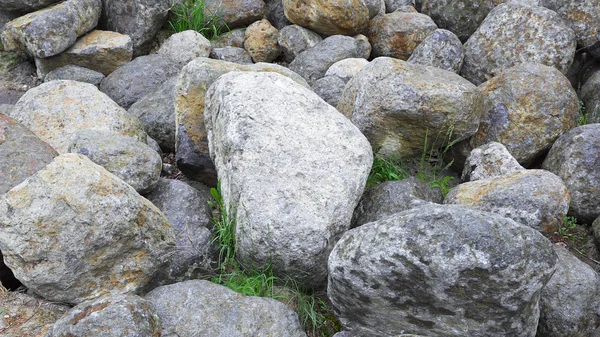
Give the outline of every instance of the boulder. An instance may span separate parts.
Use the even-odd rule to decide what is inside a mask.
[[[507,2],[494,8],[475,32],[464,45],[465,56],[461,74],[465,78],[478,85],[490,79],[503,69],[522,63],[539,63],[556,68],[565,75],[574,59],[577,42],[573,31],[555,12],[545,8],[531,6],[517,2]]]
[[[56,158],[38,173],[0,197],[0,246],[5,262],[19,280],[31,290],[49,300],[75,304],[101,296],[134,292],[146,284],[155,272],[165,267],[175,243],[172,229],[164,215],[147,200],[140,196],[133,188],[86,157],[76,154],[65,154]]]
[[[114,32],[95,30],[78,39],[72,46],[63,52],[55,56],[47,58],[35,58],[38,77],[43,79],[48,73],[55,69],[68,65],[74,65],[87,68],[101,73],[107,76],[115,70],[125,64],[131,61],[133,53],[133,47],[131,38],[129,36]]]
[[[369,63],[366,59],[362,58],[347,58],[339,61],[330,66],[324,76],[336,76],[343,80],[345,84],[352,78]]]
[[[316,94],[329,104],[334,107],[338,105],[346,84],[343,79],[337,76],[326,76],[319,79],[313,84],[312,89]]]
[[[437,67],[442,69],[459,73],[463,63],[464,57],[464,52],[463,45],[455,34],[447,30],[441,29],[437,29],[422,41],[413,51],[411,55],[408,59],[409,63],[419,64]]]
[[[252,57],[245,49],[236,47],[226,47],[222,48],[213,48],[210,54],[210,58],[223,61],[241,64],[253,64]]]
[[[267,8],[266,19],[273,24],[274,27],[280,30],[286,26],[292,25],[292,22],[287,19],[284,12],[283,1],[281,0],[266,0]]]
[[[52,147],[38,138],[24,126],[13,119],[0,113],[0,195],[5,193],[42,169],[48,164],[58,155]]]
[[[600,150],[600,124],[591,124],[577,127],[567,132],[556,140],[541,167],[558,175],[564,182],[571,196],[571,202],[569,214],[574,216],[580,221],[587,224],[591,223],[600,216],[600,158],[598,154]]]
[[[386,13],[391,13],[404,6],[411,6],[415,7],[415,0],[385,0],[384,3],[385,3],[385,7]]]
[[[215,15],[222,19],[229,29],[244,27],[249,25],[263,18],[266,14],[267,8],[264,0],[205,0],[204,4],[204,9],[205,15]]]
[[[587,119],[588,123],[600,123],[600,71],[596,71],[583,85],[581,88],[580,97],[585,105],[585,111],[588,115]]]
[[[108,97],[91,84],[72,81],[52,81],[29,90],[19,101],[11,112],[11,117],[22,123],[41,139],[49,144],[60,154],[66,153],[70,142],[70,137],[75,131],[88,129],[113,132],[127,136],[133,137],[145,143],[146,136],[141,122],[121,108]]]
[[[245,34],[244,47],[251,56],[254,62],[271,62],[277,58],[281,53],[281,49],[278,44],[279,31],[274,27],[271,24],[268,20],[263,19],[253,23],[246,29]]]
[[[558,230],[569,209],[570,197],[565,185],[559,177],[552,173],[544,170],[523,170],[501,176],[463,183],[453,188],[447,195],[444,201],[445,204],[456,204],[474,207],[489,212],[496,213],[537,230],[549,236]]]
[[[59,1],[60,0],[0,0],[0,8],[4,11],[19,11],[30,12],[47,7]]]
[[[244,296],[225,287],[203,280],[191,280],[171,285],[162,286],[149,293],[144,297],[155,306],[162,324],[162,336],[232,337],[274,336],[289,337],[307,337],[300,325],[297,314],[284,304],[274,299],[258,297]]]
[[[72,65],[68,65],[56,69],[48,73],[44,78],[44,82],[48,82],[56,80],[68,80],[82,82],[91,84],[99,88],[100,83],[105,77],[102,73],[86,68],[78,66]]]
[[[425,146],[429,148],[439,148],[445,142],[453,142],[468,138],[477,131],[483,104],[483,97],[478,88],[455,73],[432,67],[408,63],[401,60],[385,57],[381,57],[374,60],[349,81],[337,107],[339,111],[351,119],[369,140],[374,151],[384,156],[408,156],[421,155]]]
[[[336,245],[330,256],[328,266],[329,272],[328,295],[344,328],[356,332],[358,336],[395,336],[402,333],[432,336],[462,337],[467,336],[535,336],[539,314],[538,304],[541,290],[553,274],[557,258],[550,242],[538,232],[502,216],[465,207],[430,204],[406,211],[347,231]]]
[[[311,91],[290,79],[275,73],[236,73],[223,74],[209,89],[207,94],[205,120],[210,152],[218,173],[224,202],[236,220],[237,255],[243,265],[259,267],[270,265],[277,276],[293,278],[300,285],[312,287],[322,286],[326,280],[326,260],[338,237],[349,228],[352,212],[359,199],[372,163],[372,152],[366,139],[352,123]]]
[[[225,33],[221,35],[211,42],[212,47],[215,48],[233,47],[242,48],[244,47],[245,32],[245,28],[241,29],[235,29]]]
[[[8,51],[21,50],[26,50],[29,54],[38,58],[44,58],[59,54],[75,43],[78,37],[93,29],[98,22],[102,8],[101,0],[68,0],[58,4],[20,17],[6,24],[1,36],[4,49]]]
[[[161,46],[157,53],[162,55],[182,67],[197,57],[207,57],[210,55],[211,47],[211,42],[201,34],[193,30],[189,30],[171,35]]]
[[[497,142],[490,142],[474,149],[467,158],[462,172],[461,179],[464,182],[473,181],[501,176],[524,170],[525,170],[502,144]]]
[[[280,29],[278,39],[278,43],[281,48],[284,58],[288,62],[292,62],[296,56],[302,52],[311,48],[323,40],[317,33],[303,27],[296,25],[290,25]]]

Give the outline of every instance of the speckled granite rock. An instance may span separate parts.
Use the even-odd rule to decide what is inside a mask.
[[[303,27],[296,25],[292,25],[282,28],[279,33],[278,42],[282,50],[284,57],[287,62],[291,62],[300,53],[314,46],[318,43],[323,40],[317,33]]]
[[[455,34],[447,30],[437,29],[421,42],[414,50],[408,60],[409,63],[413,63],[437,67],[442,69],[459,73],[462,67],[464,56],[464,52],[463,45]]]
[[[247,26],[263,18],[266,14],[267,8],[264,0],[205,0],[205,5],[204,10],[205,14],[216,15],[223,19],[229,29],[233,29]]]
[[[201,34],[192,30],[177,33],[170,36],[161,46],[158,53],[173,61],[181,66],[183,66],[197,57],[207,57],[210,55],[211,47],[211,42]]]
[[[508,151],[505,146],[497,142],[490,142],[474,149],[467,158],[462,172],[461,179],[463,182],[480,180],[504,175],[519,171],[525,170]]]
[[[48,82],[56,80],[68,80],[82,82],[91,84],[99,88],[100,83],[105,77],[102,73],[86,68],[73,65],[68,65],[63,67],[53,70],[47,74],[44,78],[44,82]]]

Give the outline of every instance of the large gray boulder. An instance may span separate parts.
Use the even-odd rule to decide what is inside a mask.
[[[244,27],[249,25],[263,18],[266,14],[267,8],[264,0],[204,0],[204,11],[205,15],[215,15],[222,19],[229,29]]]
[[[340,99],[343,93],[346,83],[344,80],[337,76],[326,76],[319,79],[314,83],[312,87],[313,91],[329,104],[335,107],[339,104]]]
[[[223,286],[202,280],[192,280],[156,288],[144,297],[153,304],[156,308],[162,324],[162,337],[186,336],[203,337],[244,337],[267,336],[290,337],[307,337],[300,325],[297,314],[283,303],[269,298],[244,296]]]
[[[105,77],[102,73],[86,68],[73,65],[68,65],[63,67],[56,69],[48,73],[44,78],[44,82],[48,82],[56,80],[68,80],[82,82],[91,84],[99,88],[100,83]]]
[[[142,123],[135,117],[129,114],[91,84],[72,81],[52,81],[41,85],[28,91],[19,101],[10,113],[11,117],[22,123],[41,139],[49,144],[59,153],[66,153],[70,142],[70,135],[76,131],[88,129],[113,132],[123,135],[133,137],[145,143],[146,137]]]
[[[520,171],[525,170],[510,153],[503,144],[496,142],[490,142],[474,149],[467,158],[462,172],[461,179],[463,182],[480,180],[504,175]]]
[[[571,202],[569,213],[584,223],[591,223],[600,216],[600,158],[598,154],[600,150],[600,124],[589,124],[572,129],[556,140],[541,167],[558,175],[564,182],[571,196]]]
[[[236,233],[238,256],[245,266],[271,266],[275,274],[282,277],[289,276],[304,286],[321,286],[326,282],[326,260],[339,236],[349,228],[352,212],[359,199],[372,163],[372,152],[367,140],[350,121],[308,89],[281,75],[270,73],[236,73],[222,75],[210,88],[207,94],[205,119],[210,152],[220,178],[223,198],[237,222]]]
[[[348,58],[339,61],[330,66],[324,76],[334,76],[338,77],[343,80],[344,83],[346,83],[362,70],[369,62],[369,61],[363,58]]]
[[[157,53],[178,64],[182,67],[189,62],[198,57],[207,57],[210,55],[211,47],[211,42],[201,34],[192,30],[189,30],[171,35],[161,46]]]
[[[164,215],[151,203],[136,192],[133,188],[86,157],[76,154],[65,154],[58,157],[38,173],[0,197],[0,246],[5,262],[19,280],[31,290],[49,300],[75,304],[104,295],[130,293],[142,288],[160,268],[164,268],[175,245],[173,231]]]
[[[377,153],[386,156],[409,156],[422,154],[424,146],[436,148],[440,147],[445,138],[448,142],[468,138],[477,131],[483,104],[483,97],[478,88],[455,73],[432,67],[409,63],[393,58],[382,57],[374,60],[349,81],[337,107],[339,111],[351,119],[368,139]]]
[[[464,57],[464,52],[463,45],[455,34],[447,30],[441,29],[437,29],[423,40],[414,50],[407,61],[411,63],[419,64],[437,67],[442,69],[459,73],[463,63]]]
[[[355,331],[359,336],[394,336],[405,333],[429,336],[459,337],[470,336],[535,336],[539,313],[538,303],[541,290],[553,274],[557,258],[550,242],[538,232],[502,216],[459,206],[439,205],[425,205],[347,231],[336,245],[329,258],[329,272],[328,295],[344,328]]]
[[[102,8],[101,0],[68,0],[55,5],[20,17],[6,24],[1,36],[4,47],[6,51],[26,50],[29,54],[38,58],[44,58],[58,54],[74,44],[77,38],[91,30],[97,25]]]
[[[29,12],[44,8],[50,5],[59,1],[60,0],[0,0],[0,8],[4,11],[22,11]]]
[[[293,61],[295,57],[304,51],[311,48],[324,39],[316,33],[303,27],[296,25],[290,25],[280,29],[278,39],[278,43],[282,50],[284,58],[287,62]]]
[[[461,75],[477,85],[488,80],[501,70],[522,63],[539,63],[557,68],[561,73],[566,74],[574,58],[577,44],[574,31],[553,11],[545,8],[531,6],[517,2],[509,2],[500,5],[493,9],[477,30],[464,45],[465,57]]]
[[[253,64],[252,57],[245,49],[236,47],[224,47],[222,48],[213,48],[210,53],[210,58],[223,61],[236,63],[241,64]]]

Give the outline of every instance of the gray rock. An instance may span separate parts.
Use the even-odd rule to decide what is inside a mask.
[[[147,192],[158,182],[162,168],[162,159],[159,154],[145,143],[143,143],[133,138],[105,131],[87,130],[81,130],[71,135],[71,141],[67,151],[70,153],[78,153],[86,156],[95,163],[101,166],[118,177],[131,186],[140,193]]]
[[[210,54],[210,58],[223,61],[236,63],[241,64],[251,64],[253,63],[251,55],[243,48],[233,47],[226,47],[222,48],[213,48]]]
[[[343,80],[345,84],[352,78],[369,63],[366,59],[362,58],[348,58],[335,63],[329,68],[325,74],[325,76],[336,76]]]
[[[267,0],[267,12],[266,17],[273,25],[275,27],[280,30],[286,26],[294,24],[288,20],[284,13],[284,9],[282,0]]]
[[[130,36],[133,42],[133,46],[134,56],[139,56],[148,52],[151,47],[152,41],[162,25],[165,23],[171,3],[169,0],[102,0],[103,7],[100,27],[103,29],[116,32]]]
[[[318,34],[298,25],[290,25],[282,28],[279,32],[278,43],[281,47],[284,58],[287,62],[292,62],[296,56],[297,56],[302,52],[311,48],[323,40]]]
[[[20,292],[7,292],[0,284],[0,289],[4,290],[0,296],[0,308],[2,308],[2,315],[0,315],[0,331],[3,337],[24,337],[43,336],[62,315],[69,310],[68,306],[49,302]]]
[[[463,63],[464,55],[463,45],[455,34],[447,30],[439,29],[432,33],[415,48],[408,60],[409,63],[413,63],[437,67],[442,69],[459,73]]]
[[[209,268],[213,251],[210,246],[211,235],[209,227],[212,216],[208,201],[212,199],[208,190],[200,191],[181,181],[161,178],[150,193],[144,196],[163,212],[173,227],[176,243],[176,252],[171,257],[170,265],[159,272],[149,284],[148,288],[153,289],[159,286],[187,280],[200,278]]]
[[[592,268],[571,254],[566,248],[555,244],[554,248],[558,256],[556,271],[550,280],[542,290],[540,300],[540,319],[537,336],[555,337],[572,336],[590,337],[597,336],[598,330],[598,316],[600,316],[600,277]]]
[[[222,75],[207,91],[205,120],[210,153],[219,175],[224,200],[237,222],[236,238],[238,256],[244,265],[260,267],[270,264],[277,276],[290,276],[301,285],[322,286],[326,279],[326,260],[338,237],[349,228],[352,212],[360,197],[372,162],[372,152],[367,140],[350,121],[308,89],[279,74],[238,72]]]
[[[323,77],[331,65],[341,60],[349,58],[357,58],[362,57],[361,48],[363,43],[359,40],[348,36],[337,35],[329,37],[318,43],[311,48],[304,51],[297,55],[290,64],[289,68],[300,75],[311,85],[317,80]]]
[[[252,23],[261,19],[266,15],[267,8],[264,0],[205,0],[205,5],[204,10],[205,14],[216,15],[222,19],[229,29],[231,29],[248,26]]]
[[[29,12],[44,8],[55,3],[60,0],[0,0],[0,8],[4,11],[24,11]]]
[[[335,107],[337,106],[342,95],[346,84],[340,77],[336,76],[326,76],[319,79],[313,84],[312,88],[315,93],[325,101],[332,106]]]
[[[307,337],[300,325],[297,314],[281,302],[268,298],[244,296],[223,286],[202,280],[191,280],[175,284],[160,287],[152,291],[145,296],[156,308],[162,324],[162,336],[167,337],[184,336],[207,337],[243,337],[266,336],[295,337]]]
[[[281,49],[278,44],[279,31],[274,27],[271,24],[268,20],[263,19],[253,23],[246,29],[245,34],[244,47],[252,57],[254,62],[271,62],[281,55]]]
[[[55,69],[46,75],[44,79],[45,82],[48,82],[56,80],[68,80],[82,82],[91,84],[99,88],[100,83],[105,77],[102,73],[86,68],[78,66],[72,65],[68,65],[63,67]]]
[[[54,6],[24,15],[6,24],[1,36],[4,47],[6,51],[25,50],[30,54],[40,59],[58,54],[74,44],[77,38],[91,30],[97,25],[102,8],[101,0],[68,0]]]
[[[125,109],[129,109],[132,105],[143,97],[157,90],[159,86],[172,77],[178,74],[181,68],[171,61],[160,55],[155,55],[142,56],[137,58],[114,71],[101,82],[100,90],[105,93],[118,104]]]
[[[553,274],[557,258],[549,241],[538,232],[501,216],[464,207],[431,204],[406,211],[347,231],[336,245],[329,258],[329,272],[328,295],[344,328],[355,332],[360,336],[394,336],[404,332],[429,336],[534,336],[539,316],[538,302],[541,290]]]
[[[22,15],[25,14],[19,11],[10,11],[2,9],[1,11],[0,9],[0,35],[4,29],[4,25],[9,22]],[[3,50],[3,46],[0,46],[0,51]]]
[[[89,337],[153,336],[160,336],[161,326],[156,310],[150,302],[138,296],[132,295],[113,295],[81,303],[73,308],[56,322],[49,333],[48,337],[84,336]]]
[[[467,158],[462,172],[461,179],[464,182],[473,181],[501,176],[512,173],[525,170],[501,143],[495,142],[490,142],[479,147],[473,150]]]
[[[581,88],[580,97],[583,102],[584,102],[586,111],[588,115],[588,123],[600,123],[600,71],[596,71],[585,83]]]
[[[370,222],[376,221],[393,214],[397,213],[430,203],[442,203],[443,199],[441,192],[428,186],[415,177],[410,178],[397,181],[386,181],[365,191],[354,212],[352,220],[352,228],[357,227]]]
[[[178,77],[174,76],[159,86],[157,90],[145,96],[132,105],[127,111],[138,118],[143,124],[148,135],[156,140],[165,152],[175,152],[175,109],[174,105],[175,95],[175,88]]]
[[[158,54],[162,55],[173,62],[178,64],[182,67],[189,62],[198,57],[207,57],[210,55],[211,47],[211,42],[201,34],[192,30],[186,31],[174,34],[167,39],[161,46],[158,52]]]
[[[572,129],[557,139],[550,150],[542,166],[546,170],[550,171],[562,178],[571,196],[571,202],[569,213],[584,223],[590,223],[600,216],[600,158],[598,154],[600,150],[600,124],[589,124]]]
[[[157,153],[158,153],[162,159],[163,153],[158,143],[152,138],[148,136],[146,138],[146,144],[151,148]]]
[[[492,10],[477,30],[464,45],[465,56],[461,76],[478,85],[488,80],[501,70],[522,63],[539,63],[556,68],[564,74],[567,72],[574,58],[576,47],[575,32],[553,11],[539,7],[534,7],[514,2],[509,2],[498,6]]]
[[[371,143],[376,152],[385,156],[408,156],[421,155],[425,146],[439,148],[444,141],[457,141],[468,138],[477,131],[483,103],[483,96],[474,85],[454,73],[437,68],[408,63],[401,60],[385,57],[380,57],[371,62],[347,84],[337,109],[352,120]]]
[[[386,13],[391,13],[403,6],[415,6],[415,0],[385,0],[385,5]]]
[[[164,215],[146,199],[140,196],[134,189],[106,170],[90,161],[87,157],[75,154],[65,154],[58,157],[38,173],[0,197],[0,221],[3,225],[0,231],[0,246],[6,263],[25,286],[48,300],[75,304],[101,296],[134,292],[147,283],[155,272],[164,267],[174,247],[174,237],[172,229]]]
[[[10,113],[14,107],[14,104],[0,104],[0,114],[2,114],[9,117]]]
[[[0,113],[0,196],[37,172],[42,169],[58,155],[54,149],[49,145],[42,141],[24,126],[13,119]]]
[[[66,153],[70,140],[70,135],[79,130],[89,129],[93,130],[108,131],[132,137],[145,143],[146,137],[142,123],[135,117],[129,114],[91,84],[73,81],[52,81],[29,90],[19,101],[9,115],[23,124],[41,139],[53,147],[59,154]]]
[[[245,31],[245,27],[244,29],[235,29],[223,34],[211,42],[213,48],[235,47],[240,48],[244,48]]]

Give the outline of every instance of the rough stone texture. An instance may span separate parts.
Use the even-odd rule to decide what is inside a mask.
[[[206,90],[219,76],[232,71],[259,71],[276,72],[289,77],[301,84],[308,87],[305,81],[297,74],[284,67],[272,64],[262,63],[251,65],[245,65],[203,58],[198,58],[184,67],[179,75],[176,87],[175,102],[176,130],[176,159],[178,168],[189,178],[202,182],[209,186],[216,186],[216,172],[209,154],[204,121],[204,107]]]
[[[334,107],[337,106],[343,93],[346,83],[340,77],[336,76],[326,76],[319,79],[314,83],[312,87],[313,91],[329,104]]]
[[[47,337],[100,337],[145,336],[149,337],[160,336],[161,326],[157,312],[152,303],[136,295],[113,295],[94,300],[84,302],[74,307],[54,324]]]
[[[372,53],[374,57],[381,56],[387,56],[407,60],[418,45],[428,36],[438,28],[431,18],[423,14],[398,11],[392,13],[377,16],[371,20],[366,34],[372,46]]]
[[[230,29],[232,29],[247,26],[254,22],[263,18],[266,14],[267,8],[264,0],[205,0],[205,13],[220,16]]]
[[[114,71],[101,82],[100,90],[105,93],[118,104],[125,109],[129,109],[132,105],[146,95],[152,93],[162,84],[170,78],[178,74],[181,68],[171,61],[163,56],[157,54],[138,57]]]
[[[393,336],[403,333],[453,337],[476,336],[534,336],[539,315],[538,303],[541,289],[548,281],[554,271],[557,258],[549,241],[538,232],[501,216],[464,207],[432,204],[412,209],[348,231],[336,245],[329,258],[329,272],[328,295],[343,326],[361,336]]]
[[[284,11],[287,18],[294,23],[325,36],[336,35],[354,35],[363,31],[366,27],[369,21],[377,12],[372,13],[368,5],[375,1],[353,0],[337,0],[331,1],[309,0],[283,0]]]
[[[36,337],[43,336],[62,315],[69,310],[69,306],[51,303],[19,292],[7,292],[0,284],[0,308],[2,308],[2,315],[0,315],[0,334],[4,337]]]
[[[159,286],[201,277],[206,274],[210,266],[212,250],[210,245],[211,235],[209,228],[212,215],[208,202],[211,198],[210,193],[206,187],[205,191],[200,191],[181,181],[161,178],[152,191],[144,197],[149,200],[163,212],[173,227],[176,243],[176,253],[170,257],[170,264],[156,275],[149,284],[148,288],[153,289]]]
[[[571,196],[571,202],[569,213],[584,223],[590,223],[600,216],[600,158],[598,154],[600,150],[600,124],[589,124],[572,129],[557,139],[548,154],[542,166],[543,168],[552,172],[562,178]]]
[[[343,80],[346,83],[353,77],[369,63],[366,59],[362,58],[349,58],[337,62],[330,66],[324,76],[336,76]]]
[[[18,11],[31,12],[40,9],[44,8],[55,3],[60,0],[0,0],[0,8],[4,11]]]
[[[284,58],[287,62],[292,62],[296,56],[302,52],[311,48],[323,40],[318,34],[298,25],[291,25],[282,28],[279,32],[278,43],[281,47]]]
[[[245,34],[244,47],[251,56],[254,62],[271,62],[277,58],[281,53],[281,49],[278,44],[279,31],[274,27],[271,24],[268,20],[263,19],[253,23],[246,29]]]
[[[226,73],[211,86],[207,94],[205,119],[211,157],[218,171],[224,201],[233,211],[237,225],[236,235],[238,256],[245,266],[264,266],[270,263],[276,275],[293,277],[300,285],[321,286],[326,282],[326,259],[340,235],[349,228],[352,212],[359,199],[372,163],[372,152],[366,139],[350,121],[308,89],[278,73]]]
[[[100,25],[103,29],[116,32],[130,36],[133,43],[134,56],[138,56],[148,52],[151,47],[152,41],[159,30],[166,20],[171,1],[167,0],[102,0],[103,7]]]
[[[223,48],[216,48],[212,49],[210,54],[210,58],[223,61],[236,63],[241,64],[251,64],[253,63],[251,55],[243,48],[233,47],[225,47]]]
[[[44,79],[44,82],[48,82],[56,80],[68,80],[82,82],[91,84],[99,88],[100,83],[105,77],[102,73],[86,68],[78,66],[72,65],[68,65],[56,69],[47,74]]]
[[[273,26],[280,30],[286,26],[292,25],[292,22],[287,19],[284,12],[283,1],[281,0],[266,0],[267,6],[267,10],[266,19],[273,24]]]
[[[0,113],[0,196],[6,192],[43,168],[49,163],[58,155],[54,149],[49,145],[42,141],[24,126],[13,119]]]
[[[95,163],[101,166],[127,183],[140,193],[147,192],[158,182],[162,168],[162,158],[157,152],[145,143],[143,143],[133,138],[105,131],[89,130],[81,130],[71,135],[71,141],[67,151],[71,153],[78,153],[86,156]]]
[[[207,57],[210,55],[211,47],[211,42],[201,34],[192,30],[177,33],[170,36],[161,46],[158,52],[161,55],[182,66],[183,66],[197,57]]]
[[[352,120],[369,140],[375,152],[385,156],[405,156],[421,155],[427,138],[427,146],[438,148],[445,139],[451,141],[464,139],[474,134],[477,130],[483,104],[483,96],[475,86],[454,73],[437,68],[408,63],[401,60],[385,57],[380,57],[371,62],[347,84],[337,109]]]
[[[580,97],[585,105],[586,113],[588,113],[588,123],[600,123],[600,71],[596,71],[585,83],[581,88]]]
[[[473,181],[496,177],[520,171],[525,170],[502,144],[497,142],[490,142],[479,147],[473,150],[467,158],[462,172],[461,179],[464,182]]]
[[[134,137],[142,142],[146,142],[146,135],[141,122],[121,108],[108,97],[91,84],[73,81],[52,81],[29,90],[19,101],[11,112],[11,117],[22,123],[41,139],[49,144],[60,154],[66,153],[70,140],[70,135],[76,131],[88,129],[113,132],[127,136]]]
[[[107,76],[121,66],[131,61],[133,53],[133,46],[131,38],[128,36],[114,32],[95,30],[78,39],[75,44],[63,52],[55,56],[43,59],[37,58],[35,60],[37,69],[38,77],[43,78],[52,70],[68,65],[74,65],[87,68],[101,73]]]
[[[553,11],[540,7],[534,7],[514,2],[509,2],[498,6],[492,10],[477,30],[464,45],[465,56],[461,74],[465,78],[477,85],[488,80],[501,70],[522,63],[539,63],[557,68],[561,73],[566,74],[574,58],[577,45],[574,31]]]
[[[528,167],[537,162],[549,149],[557,138],[567,131],[577,126],[579,115],[578,98],[568,79],[554,68],[538,64],[521,64],[503,71],[493,78],[479,87],[485,97],[484,104],[484,111],[477,133],[470,139],[470,146],[474,148],[489,142],[494,141],[502,143],[521,165]]]
[[[231,47],[243,48],[244,46],[245,33],[245,29],[235,29],[231,31],[226,33],[225,33],[217,38],[211,42],[213,48],[222,48],[230,46]]]
[[[101,0],[68,0],[58,4],[20,17],[6,24],[1,36],[4,47],[6,51],[25,50],[30,54],[38,58],[44,58],[58,54],[74,44],[77,38],[91,30],[97,25],[102,7]]]
[[[138,118],[143,124],[148,135],[156,140],[165,152],[175,152],[175,109],[174,105],[175,95],[175,88],[178,78],[174,76],[159,86],[157,90],[145,96],[130,107],[128,112]]]
[[[459,204],[473,207],[498,214],[549,235],[557,231],[569,209],[570,196],[566,186],[559,177],[552,173],[544,170],[524,170],[501,176],[464,183],[453,188],[447,195],[444,201],[445,204]]]
[[[90,161],[87,157],[75,154],[65,154],[56,158],[44,169],[0,197],[0,246],[6,263],[25,286],[49,300],[75,304],[101,296],[133,292],[145,285],[156,271],[164,267],[174,245],[174,237],[172,229],[164,215],[153,205],[138,194],[134,189],[106,170]]]
[[[459,73],[463,63],[464,57],[464,52],[463,45],[455,34],[447,30],[441,29],[437,29],[421,42],[414,50],[408,60],[409,63],[419,64],[437,67],[442,69]]]
[[[363,56],[362,50],[364,42],[361,40],[347,36],[335,35],[327,38],[318,43],[311,48],[304,51],[297,55],[290,64],[289,68],[303,77],[306,81],[312,85],[315,81],[323,77],[331,65],[341,60],[349,58],[358,58]]]
[[[367,223],[379,220],[387,216],[417,207],[429,203],[436,203],[441,204],[443,200],[442,194],[439,190],[431,188],[415,177],[410,178],[397,181],[387,181],[366,190],[354,211],[352,222],[352,228],[360,226]]]
[[[404,6],[415,6],[415,0],[386,0],[384,1],[385,5],[386,13],[391,13]]]
[[[600,277],[592,268],[571,254],[566,248],[555,244],[554,248],[558,256],[556,271],[550,280],[542,290],[540,300],[540,319],[537,336],[554,337],[573,336],[590,337],[597,336],[599,324],[598,318],[600,314]]]
[[[145,296],[156,308],[162,324],[162,336],[166,337],[183,336],[208,337],[243,337],[266,336],[295,337],[307,337],[300,325],[297,314],[284,304],[273,299],[258,297],[244,296],[223,286],[202,280],[192,280],[160,287],[152,291]]]
[[[35,66],[28,60],[28,56],[23,52],[0,52],[0,104],[15,104],[26,91],[40,84],[35,75],[36,71]]]

